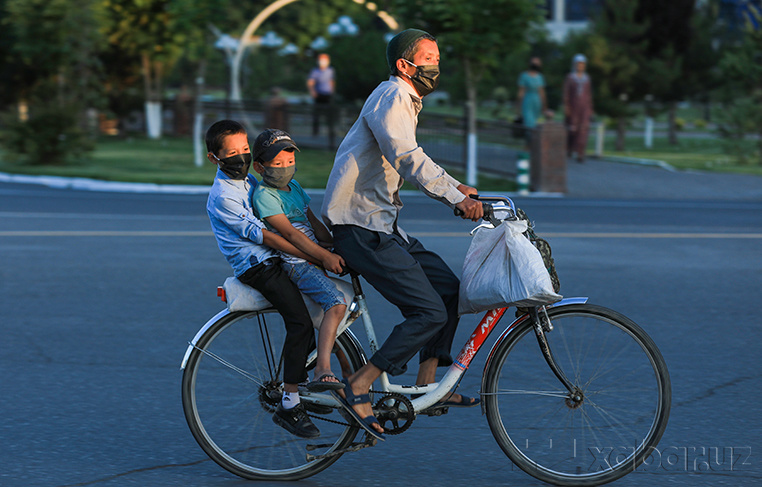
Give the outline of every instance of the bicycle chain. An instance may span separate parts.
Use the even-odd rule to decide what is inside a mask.
[[[411,401],[406,396],[396,393],[390,393],[383,391],[370,390],[369,393],[378,394],[382,394],[381,398],[377,401],[376,406],[380,404],[385,400],[392,398],[396,399],[405,404],[408,411],[414,411]],[[415,418],[415,412],[412,413],[412,418],[408,419],[401,427],[389,428],[390,429],[384,428],[386,434],[393,435],[400,434],[408,429]],[[308,417],[343,426],[352,427],[356,427],[358,425],[326,418],[324,416],[307,413]],[[377,414],[374,410],[374,415]]]

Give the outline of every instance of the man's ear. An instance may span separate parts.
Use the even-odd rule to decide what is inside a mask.
[[[218,164],[218,160],[215,158],[213,153],[212,152],[208,152],[207,155],[207,159],[212,163],[216,165]]]
[[[264,166],[258,161],[254,160],[252,162],[252,167],[257,173],[262,174],[263,174],[265,170]]]
[[[399,73],[406,73],[406,71],[409,66],[408,62],[402,58],[397,59],[397,60],[395,65]]]

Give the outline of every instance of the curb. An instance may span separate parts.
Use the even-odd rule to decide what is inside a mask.
[[[5,183],[36,184],[58,189],[70,189],[108,192],[186,194],[208,194],[211,186],[179,185],[144,183],[134,183],[98,180],[85,178],[72,178],[53,176],[34,176],[14,174],[0,173],[0,182]]]
[[[620,156],[604,156],[596,156],[597,160],[617,163],[636,164],[636,165],[653,166],[659,167],[670,172],[677,172],[677,169],[664,161],[651,159],[632,158]]]
[[[197,195],[208,194],[211,186],[158,184],[150,183],[132,183],[126,182],[104,181],[86,178],[71,178],[55,176],[35,176],[4,173],[0,172],[0,183],[36,184],[56,189],[69,189],[104,192],[137,193],[152,193]],[[505,192],[504,195],[511,197],[548,198],[561,198],[566,196],[562,193],[534,192],[526,195],[515,192]],[[413,197],[419,195],[423,196],[422,192],[415,190],[404,190],[399,193],[408,197]],[[305,188],[306,193],[321,195],[326,191],[322,188]]]

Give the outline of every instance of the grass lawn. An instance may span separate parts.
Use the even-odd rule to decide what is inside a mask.
[[[34,175],[46,175],[68,177],[81,177],[102,180],[164,184],[211,185],[217,168],[204,158],[201,167],[195,167],[192,143],[189,138],[166,137],[160,140],[150,140],[144,137],[121,138],[104,137],[99,139],[95,151],[86,159],[72,161],[64,165],[32,165],[13,158],[11,154],[0,151],[0,172]],[[614,138],[608,135],[604,145],[604,155],[661,160],[681,170],[718,171],[762,175],[762,164],[739,164],[736,158],[727,154],[721,139],[680,137],[678,146],[670,146],[664,138],[655,138],[652,149],[645,149],[642,137],[627,137],[626,151],[613,151]],[[333,163],[334,151],[303,148],[297,157],[298,168],[297,179],[306,188],[324,188]],[[515,191],[516,186],[514,181],[502,178],[480,176],[477,186],[483,192]],[[457,170],[448,170],[459,181],[465,181],[465,174]],[[592,133],[589,140],[589,154],[594,151],[595,137]],[[415,189],[408,182],[402,189]]]
[[[723,140],[709,137],[704,138],[690,137],[681,138],[678,134],[678,145],[674,146],[668,144],[667,138],[661,137],[653,139],[653,147],[649,149],[645,147],[642,137],[626,137],[625,151],[614,151],[615,140],[614,136],[607,136],[604,145],[604,156],[608,155],[632,158],[651,159],[663,161],[680,170],[695,170],[725,172],[762,175],[762,165],[756,164],[740,164],[736,157],[727,153]],[[589,154],[594,152],[595,134],[591,133],[588,148]],[[752,145],[753,141],[747,139],[746,143]]]
[[[95,151],[85,160],[73,161],[63,165],[33,165],[14,159],[7,152],[0,152],[0,172],[24,174],[90,178],[100,180],[165,184],[200,185],[211,185],[216,171],[216,166],[209,162],[204,155],[202,167],[195,166],[191,139],[166,137],[160,140],[151,140],[141,137],[127,138],[105,137],[98,140]],[[297,179],[304,188],[324,188],[333,164],[334,151],[303,148],[297,155]],[[500,178],[480,177],[478,187],[486,191],[511,191],[515,189],[515,182]],[[457,171],[450,171],[455,178],[464,181],[465,175]],[[414,189],[407,182],[404,189]]]

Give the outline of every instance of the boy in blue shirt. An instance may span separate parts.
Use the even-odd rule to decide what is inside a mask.
[[[251,196],[258,184],[253,175],[248,174],[251,157],[246,131],[240,123],[230,120],[222,120],[213,124],[206,133],[207,158],[219,167],[207,201],[207,210],[218,246],[232,267],[237,278],[242,282],[258,290],[282,315],[287,330],[283,353],[283,370],[284,392],[281,403],[273,414],[274,422],[296,436],[307,438],[316,438],[320,433],[307,414],[299,399],[298,384],[307,379],[306,362],[308,354],[315,346],[312,320],[297,287],[291,281],[280,266],[280,258],[274,249],[306,258],[310,258],[283,238],[267,230],[262,222],[254,215],[251,205]]]
[[[296,248],[320,261],[323,268],[338,274],[342,272],[344,264],[342,257],[327,250],[332,246],[332,235],[309,208],[310,198],[293,177],[296,170],[295,159],[296,144],[285,131],[274,129],[267,129],[258,136],[254,145],[254,169],[262,175],[262,182],[254,191],[252,202],[257,214],[273,232],[281,235]],[[286,251],[281,253],[282,266],[299,290],[320,305],[324,313],[318,336],[317,357],[314,381],[307,385],[308,389],[316,392],[341,389],[345,386],[331,371],[330,359],[338,327],[346,312],[346,302],[343,294],[322,270],[301,257]]]

